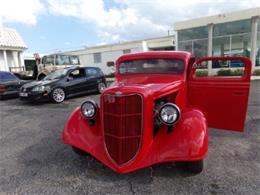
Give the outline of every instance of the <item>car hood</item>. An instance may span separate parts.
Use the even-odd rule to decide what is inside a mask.
[[[116,80],[106,91],[107,92],[115,92],[119,91],[123,93],[140,93],[144,95],[152,95],[150,94],[157,95],[155,94],[161,95],[170,91],[176,91],[180,89],[184,84],[185,83],[183,77],[177,76],[152,76],[148,75],[150,76],[138,76]]]
[[[23,88],[30,88],[40,85],[47,85],[55,83],[55,82],[59,80],[57,79],[53,79],[55,80],[48,80],[34,81],[27,83],[23,85]]]

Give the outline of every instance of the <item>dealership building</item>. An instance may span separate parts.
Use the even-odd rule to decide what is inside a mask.
[[[176,50],[184,51],[188,51],[192,53],[195,57],[212,56],[245,56],[251,58],[253,66],[253,70],[259,68],[260,68],[260,7],[256,8],[244,10],[212,16],[183,21],[175,23],[174,28],[176,32]]]

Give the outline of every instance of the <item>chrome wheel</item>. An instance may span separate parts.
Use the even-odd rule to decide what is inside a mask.
[[[98,89],[99,93],[101,93],[105,90],[106,86],[103,82],[102,82],[98,84]]]
[[[64,90],[60,88],[56,88],[52,93],[52,98],[55,102],[59,103],[63,102],[65,98],[65,94]]]

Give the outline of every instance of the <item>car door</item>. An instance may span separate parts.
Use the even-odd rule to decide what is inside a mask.
[[[96,90],[97,88],[97,86],[99,78],[99,72],[97,68],[91,67],[87,67],[86,69],[85,67],[86,77],[86,82],[87,88],[89,91]]]
[[[84,70],[85,69],[80,68],[78,69],[76,69],[69,72],[68,74],[66,86],[66,90],[67,90],[69,94],[79,93],[83,92],[87,90],[86,81],[86,74]]]
[[[250,59],[243,57],[209,57],[196,60],[194,64],[189,68],[189,72],[187,94],[187,106],[199,109],[204,113],[207,119],[209,127],[230,130],[243,131],[244,127],[247,109],[250,84],[251,64]],[[234,62],[239,63],[239,67],[234,67]]]

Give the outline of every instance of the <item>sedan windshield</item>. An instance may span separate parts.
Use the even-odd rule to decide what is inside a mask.
[[[66,77],[66,75],[68,71],[68,69],[59,69],[61,70],[57,70],[47,75],[43,80],[51,80],[63,78],[65,75]]]
[[[184,61],[179,59],[140,59],[142,60],[137,60],[125,61],[119,64],[119,73],[122,74],[179,74],[183,73],[184,67]]]

